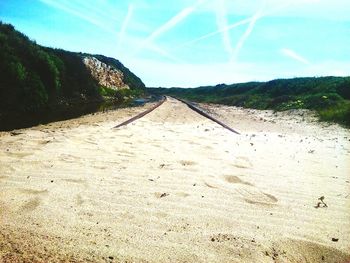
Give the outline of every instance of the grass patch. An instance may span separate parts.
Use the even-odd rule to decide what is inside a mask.
[[[106,97],[115,97],[117,91],[113,89],[107,87],[101,86],[99,88],[99,92],[101,96]]]
[[[347,127],[350,127],[350,101],[345,101],[337,105],[324,110],[320,110],[318,111],[320,118],[320,120],[325,121],[332,122],[336,122],[341,124]]]

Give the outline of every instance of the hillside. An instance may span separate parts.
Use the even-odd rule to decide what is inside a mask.
[[[138,96],[144,93],[145,87],[141,80],[115,59],[97,55],[69,52],[64,50],[48,48],[40,46],[23,34],[15,30],[12,25],[0,23],[0,118],[6,115],[15,113],[31,113],[49,109],[54,110],[58,106],[65,106],[78,103],[85,103],[93,101],[101,101],[106,97],[114,98],[120,101],[124,100],[128,97]],[[94,62],[89,66],[85,63],[88,59]]]
[[[178,97],[198,102],[213,103],[259,109],[272,109],[278,111],[293,109],[308,109],[317,111],[321,120],[336,122],[350,127],[350,77],[320,77],[318,78],[305,78],[283,79],[274,80],[267,82],[253,82],[228,85],[222,84],[215,86],[206,86],[192,89],[174,88],[167,89],[165,88],[150,88],[149,92],[156,94],[164,94]]]

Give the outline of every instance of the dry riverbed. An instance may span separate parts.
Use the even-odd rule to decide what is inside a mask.
[[[150,107],[131,108],[85,116],[77,119],[9,132],[0,133],[0,262],[252,262],[350,262],[350,131],[341,127],[317,122],[310,112],[302,111],[277,113],[214,105],[201,105],[206,110],[242,134],[237,135],[194,112],[178,101],[169,98],[163,105],[143,118],[118,129],[112,129],[115,125]]]

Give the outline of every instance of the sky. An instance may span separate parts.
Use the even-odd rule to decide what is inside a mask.
[[[287,78],[309,76],[350,76],[350,0],[128,0],[0,0],[0,21],[12,24],[20,31],[39,44],[46,46],[109,56],[116,58],[142,79],[148,87],[195,87],[205,85],[227,84],[252,81],[265,81],[278,78]]]

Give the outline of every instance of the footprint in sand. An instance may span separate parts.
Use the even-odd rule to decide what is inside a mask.
[[[212,146],[206,145],[208,146],[203,147],[208,150],[212,150],[214,148]]]
[[[210,188],[214,189],[218,189],[219,187],[212,185],[206,182],[204,182],[205,185]]]
[[[66,179],[62,179],[62,181],[64,181],[70,184],[67,185],[67,187],[70,187],[75,184],[76,185],[80,186],[78,187],[88,188],[89,186],[89,185],[86,180],[82,179],[74,179],[68,178]]]
[[[228,185],[225,183],[227,182],[231,184],[241,184],[250,186],[254,186],[254,185],[241,179],[237,176],[229,175],[225,175],[227,176],[223,176],[225,182],[224,185],[225,185],[224,187],[225,189]],[[215,189],[219,189],[220,187],[216,185],[208,183],[209,182],[204,182],[205,185],[210,188]],[[222,182],[221,183],[222,185]]]
[[[169,193],[164,193],[166,192],[161,193],[158,192],[154,193],[154,196],[159,199],[162,198],[169,196]]]
[[[8,155],[20,158],[23,158],[29,156],[34,154],[31,152],[7,152]]]
[[[251,186],[255,186],[254,185],[248,182],[244,181],[237,176],[226,176],[224,177],[225,181],[226,181],[233,184],[242,184]]]
[[[254,187],[248,187],[250,188],[245,188],[237,189],[237,191],[241,196],[244,200],[246,202],[250,204],[260,205],[267,206],[275,205],[278,201],[278,199],[274,196],[270,194],[265,193]]]
[[[32,198],[28,200],[25,204],[21,206],[20,210],[26,212],[30,212],[34,210],[40,205],[41,201],[42,200],[38,197],[34,197],[36,198]]]
[[[96,169],[102,170],[106,170],[108,167],[104,165],[93,165],[92,167]]]
[[[26,194],[32,195],[36,195],[47,194],[48,192],[48,190],[44,189],[46,190],[42,190],[28,189],[19,189],[20,192]]]
[[[80,159],[82,159],[78,157],[70,154],[62,154],[59,156],[60,160],[67,162],[71,162],[73,163],[79,160]]]
[[[190,194],[183,192],[178,192],[177,191],[176,196],[181,197],[185,197],[183,198],[190,196]]]
[[[99,144],[95,141],[97,140],[88,139],[86,139],[83,141],[89,144],[97,145]]]
[[[81,184],[85,184],[86,182],[86,180],[80,179],[62,179],[62,180],[67,182]]]
[[[194,142],[191,140],[186,140],[187,143],[193,145],[201,145],[198,143]]]
[[[76,197],[76,204],[79,206],[81,206],[85,201],[79,193]]]
[[[18,191],[19,193],[24,194],[25,197],[29,197],[25,203],[19,208],[19,211],[24,212],[30,212],[36,209],[40,204],[43,196],[48,194],[48,190],[47,189],[41,190],[33,189],[22,188],[18,189]]]
[[[270,194],[265,193],[260,190],[251,183],[247,182],[243,180],[237,176],[225,176],[224,178],[226,182],[228,182],[232,184],[239,184],[240,186],[236,188],[236,192],[244,199],[244,201],[250,204],[263,205],[268,205],[266,206],[275,205],[278,201],[278,199],[274,196]]]
[[[196,164],[196,162],[187,160],[181,160],[179,163],[183,166],[192,166]]]
[[[207,182],[203,182],[207,187],[215,189],[224,189],[230,192],[234,191],[238,193],[241,198],[246,202],[250,204],[262,205],[269,206],[274,205],[279,201],[276,197],[270,194],[263,192],[256,187],[252,183],[242,180],[239,176],[227,175],[223,177],[224,182],[220,183],[220,187],[214,184],[210,184]]]
[[[43,145],[49,144],[51,141],[52,140],[40,140],[39,139],[38,144]]]
[[[236,166],[234,167],[245,169],[252,168],[253,166],[250,160],[246,157],[238,156],[240,157],[236,157],[234,161],[233,166]]]

